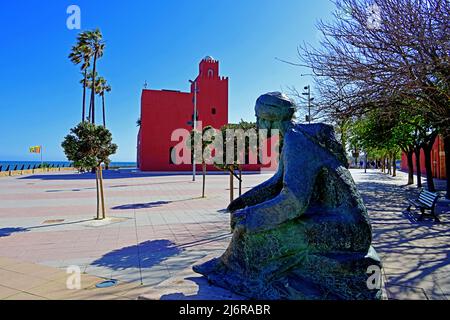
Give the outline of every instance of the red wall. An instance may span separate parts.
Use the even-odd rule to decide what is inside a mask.
[[[174,130],[182,128],[191,131],[192,127],[187,122],[192,121],[194,105],[194,84],[191,84],[190,92],[183,92],[168,90],[143,90],[141,97],[141,124],[137,140],[137,161],[139,169],[143,171],[192,171],[192,164],[175,165],[170,162],[170,149],[179,144],[179,141],[171,141],[171,136]],[[228,78],[219,76],[219,62],[210,57],[206,57],[199,63],[199,73],[196,78],[197,88],[197,104],[198,120],[204,127],[209,125],[217,129],[228,123]],[[243,171],[256,171],[261,169],[262,165],[258,164],[243,165]],[[219,170],[210,165],[207,170]],[[197,171],[201,171],[201,165],[197,165]]]
[[[138,164],[140,169],[144,171],[165,171],[173,170],[169,164],[170,155],[169,151],[172,146],[171,135],[174,129],[179,128],[190,128],[186,123],[190,120],[192,113],[191,107],[192,101],[192,95],[189,93],[185,93],[169,91],[143,90],[141,98],[141,126],[139,134],[140,140],[138,146]]]
[[[433,177],[440,179],[445,179],[446,177],[445,159],[443,139],[439,135],[433,146],[431,154],[432,165]],[[426,174],[424,153],[422,149],[421,151],[420,162],[421,172],[424,176]],[[407,172],[408,171],[408,167],[406,154],[403,153],[402,156],[401,169]],[[413,157],[414,171],[416,173],[416,165],[415,154]]]
[[[141,125],[138,137],[138,167],[144,171],[185,171],[192,170],[192,165],[187,164],[177,165],[170,163],[170,149],[179,143],[170,141],[172,133],[175,129],[182,128],[192,130],[191,126],[186,123],[192,120],[193,112],[194,85],[192,83],[190,92],[183,92],[163,90],[143,90],[141,98]],[[219,62],[207,57],[200,62],[199,69],[199,74],[196,79],[197,85],[197,100],[198,120],[205,126],[210,125],[218,129],[228,123],[228,78],[220,77],[219,72]],[[212,113],[215,108],[215,114]]]

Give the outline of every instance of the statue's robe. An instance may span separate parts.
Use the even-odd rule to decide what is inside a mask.
[[[278,171],[272,178],[244,194],[229,205],[233,235],[230,245],[222,256],[195,267],[194,271],[204,275],[212,283],[254,299],[380,299],[381,289],[367,286],[369,275],[367,271],[369,266],[381,267],[381,263],[375,251],[371,246],[372,235],[370,221],[365,207],[348,170],[343,148],[336,140],[332,127],[322,124],[296,125],[286,131]]]

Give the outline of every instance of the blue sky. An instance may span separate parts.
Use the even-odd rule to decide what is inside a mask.
[[[312,80],[299,75],[310,71],[279,62],[275,57],[297,62],[297,46],[304,42],[316,44],[319,36],[315,26],[319,19],[329,19],[335,6],[328,0],[307,1],[299,0],[266,1],[262,0],[241,1],[219,0],[174,1],[136,0],[125,1],[29,0],[25,1],[2,1],[0,8],[0,31],[2,46],[0,53],[0,110],[1,114],[0,135],[0,160],[39,160],[37,155],[28,153],[28,146],[43,144],[45,160],[66,160],[60,145],[68,130],[80,121],[82,89],[78,82],[81,78],[78,68],[66,58],[79,30],[70,30],[66,28],[67,7],[73,3],[81,7],[81,30],[100,27],[106,41],[105,56],[98,62],[99,73],[107,79],[112,87],[112,92],[106,96],[107,110],[107,125],[119,147],[118,153],[112,157],[112,161],[135,161],[137,128],[135,123],[139,116],[141,91],[146,80],[150,88],[188,90],[188,80],[197,75],[199,61],[208,54],[221,61],[221,74],[230,78],[229,97],[229,120],[234,123],[242,119],[254,121],[254,102],[259,95],[268,91],[285,90],[290,86],[301,88]]]

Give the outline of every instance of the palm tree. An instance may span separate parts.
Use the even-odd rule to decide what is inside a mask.
[[[111,90],[111,86],[107,83],[106,79],[100,76],[98,76],[98,73],[95,73],[95,94],[100,96],[102,97],[103,117],[103,126],[106,127],[105,105],[105,97],[104,99],[105,92],[110,92]],[[93,70],[89,70],[87,76],[86,84],[88,87],[92,87],[93,81]],[[80,83],[84,81],[85,80],[81,80]]]
[[[71,53],[69,54],[69,58],[74,65],[79,65],[81,62],[81,70],[84,77],[82,83],[83,87],[82,110],[82,123],[86,118],[85,113],[86,109],[85,107],[86,93],[88,70],[93,53],[90,46],[88,46],[86,42],[87,36],[85,32],[83,32],[78,35],[76,45],[72,47]]]
[[[97,64],[97,60],[103,56],[105,45],[103,41],[103,37],[101,31],[98,29],[91,31],[86,31],[84,34],[83,41],[90,49],[93,53],[93,71],[92,69],[93,74],[96,74]],[[93,77],[91,86],[90,109],[89,116],[91,123],[95,124],[95,105],[96,83],[96,79],[97,78]]]
[[[98,94],[102,99],[102,104],[103,122],[103,126],[106,127],[105,107],[105,100],[104,95],[105,97],[105,92],[109,92],[111,91],[111,87],[103,77],[98,77],[96,80],[96,94]]]
[[[79,82],[85,84],[87,88],[92,88],[93,80],[93,71],[92,69],[88,69],[86,75],[86,80],[83,79]],[[89,108],[88,117],[87,115],[88,122],[92,123],[92,103],[91,102]],[[96,80],[98,77],[97,78],[98,73],[96,71],[95,76]]]

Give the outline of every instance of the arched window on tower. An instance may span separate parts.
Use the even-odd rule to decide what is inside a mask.
[[[214,72],[213,69],[209,69],[208,72],[208,77],[211,78],[214,76]]]
[[[216,108],[214,107],[212,107],[211,111],[214,116],[216,113]]]

